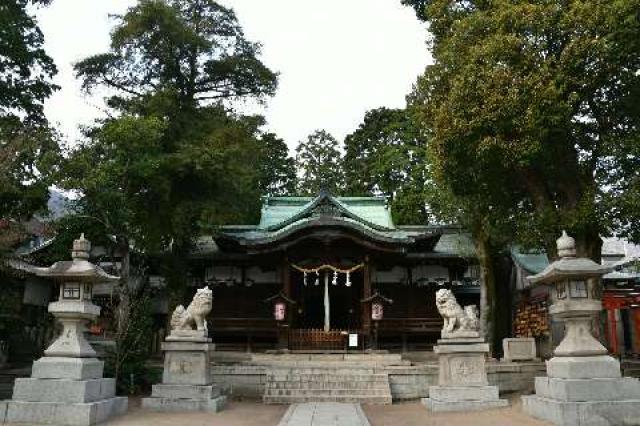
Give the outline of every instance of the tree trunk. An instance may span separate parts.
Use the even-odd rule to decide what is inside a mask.
[[[122,254],[120,274],[120,278],[117,289],[117,304],[114,310],[116,324],[115,341],[116,345],[114,357],[114,379],[118,382],[122,366],[126,358],[125,352],[127,348],[123,348],[121,344],[127,331],[131,301],[129,288],[130,272],[130,251],[128,239],[120,237],[118,239],[118,247]]]
[[[492,355],[494,351],[493,344],[493,337],[495,293],[495,274],[489,239],[489,237],[481,223],[474,226],[473,236],[480,268],[480,280],[481,284],[480,303],[480,329],[481,335],[485,337],[491,348]]]

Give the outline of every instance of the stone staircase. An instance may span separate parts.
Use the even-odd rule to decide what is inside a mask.
[[[388,374],[381,367],[392,365],[406,365],[399,355],[388,355],[376,354],[371,356],[363,355],[311,355],[289,356],[261,360],[266,366],[266,381],[263,399],[264,403],[283,404],[313,402],[343,402],[373,404],[392,404],[392,399]]]

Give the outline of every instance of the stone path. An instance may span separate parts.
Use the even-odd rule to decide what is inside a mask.
[[[291,405],[280,422],[278,426],[370,426],[370,425],[359,404],[318,402],[316,403],[304,403]]]

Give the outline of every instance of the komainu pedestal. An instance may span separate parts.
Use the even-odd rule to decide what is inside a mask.
[[[436,305],[444,320],[444,325],[441,333],[442,337],[433,351],[438,355],[439,365],[438,386],[430,386],[429,391],[429,398],[422,398],[422,402],[430,411],[465,411],[478,410],[508,406],[508,401],[499,398],[498,387],[488,385],[485,363],[485,359],[489,351],[489,347],[480,336],[478,329],[479,323],[475,306],[467,306],[463,309],[457,302],[452,292],[446,289],[441,289],[436,294]]]
[[[222,395],[219,387],[212,383],[210,367],[210,354],[216,347],[207,336],[206,320],[204,319],[211,309],[212,293],[207,287],[199,290],[187,310],[180,305],[174,313],[171,322],[172,328],[171,333],[162,345],[162,350],[164,354],[164,366],[162,383],[153,385],[151,397],[142,399],[142,407],[158,411],[195,411],[218,412],[226,405],[226,397]],[[196,326],[196,330],[191,330],[191,324]]]
[[[434,349],[438,356],[439,362],[439,374],[438,385],[429,387],[429,397],[422,400],[423,404],[430,410],[435,412],[444,411],[469,411],[508,406],[508,401],[499,398],[498,387],[488,385],[485,363],[485,359],[489,351],[488,344],[481,338],[451,338],[438,340],[438,345]]]

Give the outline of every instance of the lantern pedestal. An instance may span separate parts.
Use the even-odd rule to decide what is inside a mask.
[[[489,352],[489,345],[481,338],[446,338],[438,341],[438,346],[434,347],[434,352],[438,355],[439,365],[439,373],[438,386],[429,386],[429,398],[422,398],[422,403],[431,411],[437,412],[452,411],[468,411],[502,407],[508,406],[508,400],[499,399],[498,387],[488,385],[485,363],[486,356]]]
[[[552,263],[542,272],[529,278],[532,284],[551,284],[556,288],[551,293],[552,304],[549,311],[553,318],[564,322],[566,331],[564,338],[554,351],[554,357],[547,362],[547,377],[535,377],[535,395],[522,396],[523,410],[530,415],[560,425],[597,426],[631,424],[640,418],[640,380],[621,377],[619,361],[607,355],[607,350],[591,333],[592,318],[603,308],[599,297],[600,277],[609,270],[606,266],[599,265],[589,259],[575,257],[575,240],[564,233],[558,241],[558,253],[563,258]]]
[[[210,343],[210,338],[205,342],[197,338],[196,341],[167,341],[162,344],[162,350],[164,354],[164,367],[162,383],[153,385],[151,397],[143,398],[142,407],[156,411],[194,411],[217,412],[223,409],[226,404],[226,396],[221,395],[220,388],[212,383],[210,367],[210,352],[215,349],[215,345]]]

